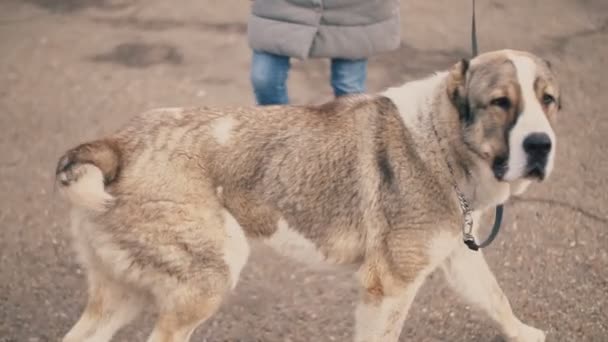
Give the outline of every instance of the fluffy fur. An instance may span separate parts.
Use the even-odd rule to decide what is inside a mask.
[[[559,90],[548,64],[529,53],[500,50],[458,63],[450,70],[378,94],[346,97],[318,106],[159,109],[136,116],[119,131],[103,139],[81,145],[65,153],[57,167],[57,182],[74,206],[72,231],[80,259],[87,272],[90,298],[81,318],[63,341],[107,341],[146,305],[153,305],[160,315],[148,341],[188,341],[194,329],[215,312],[230,289],[234,288],[249,255],[249,241],[257,239],[298,260],[326,266],[346,266],[356,270],[362,297],[356,311],[355,341],[397,341],[410,305],[427,275],[440,266],[457,293],[487,314],[510,341],[543,342],[545,333],[518,320],[480,252],[469,251],[461,241],[462,213],[453,185],[462,191],[474,210],[475,228],[483,211],[507,200],[511,194],[523,192],[530,182],[545,180],[553,168],[554,148],[547,150],[547,143],[521,146],[531,134],[547,136],[554,147],[555,135],[551,127],[558,109]]]

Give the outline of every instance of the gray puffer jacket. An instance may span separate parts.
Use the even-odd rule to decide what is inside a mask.
[[[397,49],[400,44],[400,29],[399,0],[255,0],[248,25],[248,41],[252,49],[301,59],[321,57],[355,59],[366,58],[378,53]]]

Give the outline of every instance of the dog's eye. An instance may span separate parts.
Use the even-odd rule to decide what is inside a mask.
[[[490,103],[492,106],[496,106],[501,108],[505,110],[509,110],[511,106],[511,102],[509,98],[507,97],[500,97],[492,100]]]
[[[545,93],[542,98],[542,100],[543,104],[547,106],[555,102],[555,98],[552,95],[548,94]]]

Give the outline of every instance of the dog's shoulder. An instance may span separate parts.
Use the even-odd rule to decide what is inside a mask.
[[[395,111],[398,109],[389,98],[378,94],[352,94],[348,95],[342,96],[318,105],[307,106],[309,110],[323,115],[328,116],[357,111],[363,109],[369,109],[376,110],[378,114],[386,113],[388,111]]]

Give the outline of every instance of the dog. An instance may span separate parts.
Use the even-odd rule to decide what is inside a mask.
[[[88,278],[88,302],[80,319],[62,341],[109,341],[115,332],[135,318],[142,309],[152,305],[159,315],[148,341],[188,341],[195,328],[213,315],[236,283],[248,257],[252,240],[263,241],[280,253],[308,264],[352,268],[361,292],[355,315],[354,341],[397,341],[412,301],[428,274],[440,267],[457,293],[492,319],[508,341],[544,342],[545,332],[524,324],[516,316],[480,252],[469,250],[462,241],[465,218],[460,193],[472,211],[475,232],[483,212],[525,191],[529,184],[546,180],[554,168],[556,141],[553,126],[561,106],[559,86],[549,61],[524,51],[500,50],[457,62],[450,68],[377,94],[365,94],[341,97],[320,105],[291,105],[209,108],[172,108],[152,110],[136,116],[113,134],[68,150],[59,160],[56,172],[56,184],[72,204],[71,223],[76,252]]]

